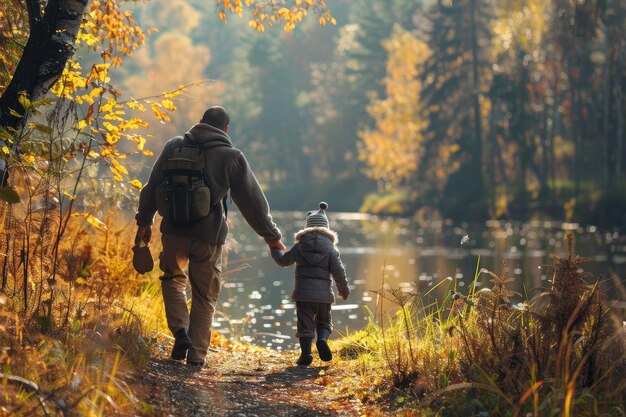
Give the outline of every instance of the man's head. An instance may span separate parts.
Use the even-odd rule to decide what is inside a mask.
[[[213,106],[208,109],[204,113],[200,123],[204,123],[212,126],[227,132],[230,122],[230,118],[228,114],[225,109],[221,106]]]

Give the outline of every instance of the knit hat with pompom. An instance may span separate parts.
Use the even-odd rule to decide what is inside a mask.
[[[306,227],[322,227],[329,228],[329,222],[325,212],[329,205],[325,202],[320,202],[318,210],[314,211],[309,211],[307,215],[306,222]]]

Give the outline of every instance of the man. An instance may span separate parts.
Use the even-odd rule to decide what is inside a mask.
[[[272,219],[267,201],[243,153],[234,147],[227,133],[230,119],[225,109],[219,105],[207,109],[200,122],[192,127],[186,135],[191,141],[201,144],[205,155],[204,180],[211,193],[211,209],[208,216],[202,218],[188,227],[175,227],[166,216],[161,224],[163,250],[160,255],[162,289],[168,326],[175,337],[175,341],[171,356],[175,360],[187,359],[187,365],[203,366],[210,343],[212,322],[221,285],[222,259],[222,250],[228,231],[223,201],[230,189],[231,197],[246,221],[258,235],[264,238],[270,248],[286,249],[281,241],[281,233]],[[164,164],[173,151],[180,147],[183,140],[180,136],[168,141],[153,167],[148,181],[140,192],[139,207],[135,218],[138,226],[137,241],[150,242],[154,215],[157,209],[155,190],[164,180]],[[187,275],[183,272],[187,264],[192,291],[191,312],[187,309],[186,296]]]

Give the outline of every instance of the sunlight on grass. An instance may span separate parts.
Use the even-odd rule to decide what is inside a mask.
[[[0,359],[2,370],[0,390],[4,399],[0,415],[22,416],[68,414],[86,416],[128,415],[146,409],[131,388],[132,371],[145,365],[160,333],[166,330],[159,282],[153,278],[147,279],[135,273],[130,262],[130,244],[135,229],[108,219],[105,229],[91,228],[78,221],[70,222],[67,233],[73,237],[62,242],[59,249],[62,259],[56,266],[57,276],[52,280],[46,272],[52,264],[44,251],[33,250],[36,267],[30,270],[26,296],[16,289],[24,286],[22,271],[23,263],[7,259],[6,296],[2,296],[0,336]],[[14,228],[8,231],[14,237],[24,236],[23,225],[13,222]],[[36,245],[38,237],[31,235],[31,244]],[[110,219],[117,218],[111,213]]]
[[[363,329],[346,335],[333,343],[333,347],[344,360],[340,366],[347,366],[360,378],[341,388],[347,396],[354,396],[366,403],[384,402],[389,410],[421,410],[440,416],[477,415],[528,416],[624,416],[626,388],[623,376],[626,369],[624,327],[613,318],[598,289],[598,280],[588,284],[590,278],[579,269],[586,259],[573,256],[572,235],[568,237],[569,256],[565,258],[553,257],[551,286],[523,303],[513,305],[511,298],[519,295],[506,288],[514,280],[507,277],[505,263],[500,275],[489,271],[492,286],[475,292],[473,286],[467,296],[451,290],[442,302],[435,300],[427,304],[431,290],[416,288],[408,293],[382,285],[377,303],[393,303],[397,308],[394,314],[371,314],[369,324]],[[445,279],[436,285],[447,285]]]

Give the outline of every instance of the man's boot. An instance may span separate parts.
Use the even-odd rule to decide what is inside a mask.
[[[299,338],[300,346],[301,350],[301,354],[299,358],[296,363],[297,365],[304,366],[309,366],[312,362],[313,358],[311,354],[311,348],[312,338]]]
[[[192,346],[192,342],[188,334],[187,329],[181,328],[174,334],[175,338],[174,346],[171,354],[171,358],[175,360],[181,360],[185,359],[187,355],[187,350]]]

